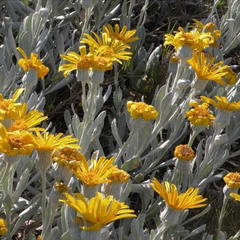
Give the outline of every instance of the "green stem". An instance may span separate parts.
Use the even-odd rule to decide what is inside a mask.
[[[217,237],[216,239],[219,239],[220,235],[221,228],[222,226],[222,222],[226,212],[226,208],[229,198],[229,196],[224,195],[224,198],[222,207],[220,215],[218,221]]]
[[[41,238],[43,239],[41,240],[44,240],[44,236],[48,226],[47,227],[46,220],[46,173],[47,169],[42,169],[41,175],[42,179],[42,222],[43,226]]]

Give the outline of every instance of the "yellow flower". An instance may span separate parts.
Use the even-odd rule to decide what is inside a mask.
[[[240,202],[240,195],[236,193],[230,193],[230,196],[234,198],[235,200]]]
[[[195,154],[194,150],[187,145],[179,145],[175,148],[174,155],[174,156],[181,160],[191,161],[195,156]]]
[[[112,41],[117,40],[124,44],[128,47],[130,46],[127,43],[135,41],[139,39],[138,37],[132,37],[136,32],[135,28],[134,30],[127,31],[127,26],[124,26],[120,32],[119,24],[115,24],[114,29],[113,28],[109,23],[107,26],[103,26],[104,30],[107,34],[109,38],[111,38]]]
[[[40,131],[44,131],[46,129],[42,128],[35,128],[36,125],[38,125],[47,118],[43,113],[41,113],[37,110],[36,109],[31,111],[27,114],[26,115],[27,109],[27,105],[25,102],[22,107],[21,111],[18,112],[18,116],[12,124],[8,130],[9,131],[14,131],[19,130],[19,131],[23,130],[28,131],[36,131],[36,130]]]
[[[229,66],[226,71],[227,72],[225,76],[223,77],[226,78],[227,82],[227,84],[232,85],[236,84],[237,80],[237,75]]]
[[[199,20],[193,19],[194,23],[188,27],[196,28],[198,31],[202,32],[202,31],[206,32],[207,31],[211,32],[211,33],[214,38],[214,42],[211,44],[210,45],[215,48],[218,47],[218,44],[216,40],[221,36],[221,31],[219,30],[215,30],[215,24],[211,22],[210,22],[206,24],[205,25],[198,21]]]
[[[55,136],[53,134],[49,134],[49,132],[44,132],[44,133],[43,137],[39,131],[36,131],[36,135],[38,136],[33,136],[32,144],[34,145],[37,150],[44,151],[52,151],[55,149],[57,149],[63,147],[68,146],[72,148],[76,148],[77,149],[81,147],[76,144],[72,144],[78,141],[78,139],[76,138],[72,138],[71,134],[64,137],[62,137],[63,133],[60,133]]]
[[[58,165],[62,167],[62,168],[75,169],[80,165],[83,160],[83,158],[86,162],[84,155],[77,150],[77,149],[69,147],[63,147],[59,149],[55,149],[52,154],[52,157],[54,161],[58,163]]]
[[[110,175],[107,177],[112,180],[112,179],[116,181],[117,182],[128,182],[128,181],[130,177],[130,175],[126,172],[123,170],[116,168],[114,168]]]
[[[131,58],[132,53],[128,51],[124,51],[127,47],[127,46],[119,41],[115,40],[113,41],[108,37],[107,33],[102,33],[100,38],[96,33],[92,32],[97,40],[97,41],[92,38],[89,34],[85,33],[84,36],[87,38],[84,38],[79,42],[88,44],[90,48],[92,46],[94,50],[94,55],[97,56],[106,58],[109,61],[116,61],[120,63],[121,65],[121,60],[130,60]]]
[[[207,205],[202,203],[208,199],[203,197],[202,195],[197,195],[199,189],[190,188],[184,193],[178,194],[178,191],[175,185],[165,181],[165,183],[160,184],[157,179],[154,178],[151,182],[150,185],[165,201],[167,205],[176,210],[181,210],[194,208],[198,208],[206,206]]]
[[[146,121],[150,120],[151,119],[155,120],[157,118],[158,114],[159,113],[155,110],[154,106],[146,104],[147,103],[142,102],[138,102],[128,101],[127,103],[127,107],[128,111],[132,117],[136,120],[137,120],[141,117]]]
[[[86,52],[86,46],[81,46],[79,47],[80,55],[74,52],[68,52],[67,55],[60,54],[60,57],[70,62],[70,64],[63,64],[59,67],[58,71],[64,71],[64,77],[65,77],[72,71],[78,69],[82,70],[87,69],[89,69],[91,65]]]
[[[42,64],[42,61],[38,59],[38,55],[34,53],[31,53],[30,59],[28,59],[24,51],[19,47],[16,49],[21,52],[21,53],[24,58],[19,59],[18,63],[20,67],[22,67],[25,72],[28,72],[30,68],[31,69],[34,69],[37,73],[37,77],[43,79],[48,72],[49,72],[49,68]]]
[[[1,124],[0,125],[0,151],[6,155],[10,155],[13,156],[18,154],[25,155],[29,155],[33,152],[34,146],[31,142],[32,142],[33,136],[32,134],[26,131],[21,131],[7,132],[6,128]]]
[[[227,174],[223,179],[226,184],[228,187],[229,188],[236,189],[240,188],[240,174],[236,172],[237,173],[233,173],[231,172]]]
[[[2,94],[0,92],[0,121],[3,121],[6,115],[9,119],[16,119],[18,116],[18,111],[20,111],[22,107],[22,104],[20,103],[15,103],[15,102],[20,95],[25,89],[24,88],[20,88],[18,89],[17,89],[12,98],[13,99],[4,99]]]
[[[226,71],[228,67],[227,65],[220,67],[223,63],[223,61],[221,61],[216,64],[212,66],[213,63],[215,59],[213,56],[208,62],[208,58],[206,58],[204,53],[201,52],[199,58],[199,54],[196,52],[195,52],[190,60],[188,60],[189,65],[193,68],[196,74],[199,79],[207,81],[211,80],[223,85],[227,84],[222,79],[227,73]]]
[[[9,230],[5,227],[7,226],[7,222],[2,218],[0,218],[0,235],[6,234],[5,233]]]
[[[213,121],[215,120],[215,116],[212,114],[208,108],[210,104],[204,103],[201,105],[194,101],[195,102],[190,102],[189,106],[190,105],[195,107],[191,109],[186,113],[185,118],[186,116],[191,123],[191,124],[195,126],[203,125],[205,126],[209,126],[213,125]]]
[[[217,102],[211,98],[203,96],[200,96],[201,100],[204,102],[212,105],[219,109],[229,111],[235,111],[240,109],[240,101],[238,102],[229,102],[224,96],[220,97],[216,96],[214,97],[216,98],[218,102]]]
[[[119,202],[113,199],[111,195],[104,198],[102,194],[97,192],[95,197],[91,198],[87,203],[84,196],[80,193],[76,193],[72,196],[71,194],[65,193],[64,194],[67,200],[58,200],[67,204],[78,212],[82,218],[87,222],[87,226],[80,226],[81,229],[92,231],[97,231],[103,227],[110,222],[124,218],[129,218],[136,217],[133,210],[129,209],[129,206],[125,205],[123,202]],[[79,221],[80,223],[84,222]]]
[[[79,167],[75,169],[73,169],[73,172],[77,178],[79,178],[85,185],[89,186],[93,186],[98,185],[102,183],[111,182],[111,180],[107,178],[111,173],[115,167],[116,166],[112,166],[112,164],[114,160],[114,158],[109,159],[109,160],[103,156],[97,161],[93,159],[91,161],[91,166],[89,166],[85,158],[83,158]]]
[[[201,51],[205,48],[209,47],[210,44],[214,42],[214,39],[211,33],[201,33],[197,31],[195,31],[185,32],[183,28],[181,27],[178,28],[179,32],[175,31],[174,30],[175,35],[169,34],[165,34],[165,40],[164,44],[165,48],[167,45],[173,45],[176,51],[182,46],[186,44],[190,48],[194,50],[198,50]]]

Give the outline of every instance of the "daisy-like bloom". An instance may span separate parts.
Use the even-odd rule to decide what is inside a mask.
[[[175,35],[169,34],[165,34],[165,38],[164,47],[166,47],[168,45],[173,45],[176,51],[181,47],[185,45],[186,45],[193,50],[197,50],[201,51],[205,48],[210,47],[208,46],[214,42],[214,39],[211,33],[200,33],[199,31],[195,31],[185,32],[183,28],[181,27],[180,27],[178,28],[179,32],[175,31],[174,30]]]
[[[120,32],[120,28],[118,24],[115,24],[114,29],[113,28],[109,23],[107,26],[103,26],[105,32],[107,33],[108,37],[112,39],[112,41],[117,40],[129,47],[128,43],[131,42],[135,41],[139,39],[136,35],[136,37],[131,37],[136,33],[136,29],[128,31],[127,30],[127,26],[124,26]]]
[[[74,52],[68,52],[67,55],[60,54],[60,57],[70,62],[69,64],[64,64],[60,65],[58,71],[64,71],[64,77],[67,77],[71,71],[78,69],[78,70],[83,72],[84,71],[87,75],[86,77],[88,78],[88,69],[89,69],[91,65],[87,55],[86,48],[86,46],[81,46],[79,47],[80,55]]]
[[[158,113],[154,107],[154,106],[146,104],[147,103],[142,102],[138,102],[128,101],[127,104],[127,109],[133,119],[137,120],[141,117],[146,121],[147,121],[151,119],[155,120],[157,118],[158,114]]]
[[[33,152],[34,146],[31,142],[32,142],[33,136],[32,134],[26,131],[20,131],[8,132],[5,127],[1,124],[0,125],[0,151],[6,155],[14,156],[18,154],[23,155],[29,155]]]
[[[2,218],[0,218],[0,235],[6,234],[5,233],[9,230],[5,227],[7,226],[7,222]]]
[[[86,162],[84,155],[75,148],[67,147],[68,146],[57,149],[55,149],[52,154],[52,157],[54,161],[58,163],[58,165],[62,167],[63,168],[71,169],[75,169],[85,160]]]
[[[236,172],[237,173],[233,173],[231,172],[227,174],[223,179],[226,184],[228,187],[229,188],[236,189],[240,188],[240,174]]]
[[[77,144],[73,144],[79,140],[76,138],[72,138],[72,136],[68,135],[64,137],[62,137],[63,133],[60,133],[55,136],[53,134],[49,134],[49,132],[44,132],[43,137],[39,131],[36,131],[36,136],[33,136],[32,144],[33,144],[36,149],[38,153],[38,157],[36,161],[36,163],[41,171],[45,171],[52,163],[52,156],[51,156],[54,149],[57,149],[63,147],[68,146],[72,148],[76,148],[76,149],[80,148]]]
[[[19,130],[19,131],[23,130],[28,131],[43,131],[46,129],[42,128],[38,128],[34,127],[36,126],[42,123],[42,121],[48,118],[42,113],[37,110],[36,109],[31,111],[28,114],[27,111],[27,105],[25,102],[22,107],[21,111],[18,112],[18,116],[8,129],[8,131],[12,132],[13,131]]]
[[[215,48],[218,47],[218,44],[216,40],[221,36],[221,31],[219,30],[215,30],[215,24],[211,22],[210,22],[206,24],[205,25],[198,21],[199,20],[193,19],[194,22],[193,25],[192,25],[188,27],[196,28],[198,31],[203,32],[211,32],[211,33],[214,38],[214,42],[210,45]]]
[[[19,59],[18,63],[20,67],[22,67],[25,72],[27,72],[31,69],[34,69],[37,73],[37,77],[43,79],[49,71],[49,68],[42,64],[42,61],[38,59],[38,55],[34,53],[31,53],[30,59],[28,59],[24,51],[19,47],[18,46],[17,50],[20,51],[23,57],[24,58]]]
[[[181,160],[190,161],[195,157],[195,153],[194,150],[187,145],[179,145],[175,148],[174,152],[174,156]]]
[[[200,55],[196,52],[195,52],[190,60],[188,60],[189,65],[193,68],[198,78],[198,79],[202,80],[207,81],[211,80],[223,85],[227,84],[226,83],[226,82],[222,80],[224,76],[226,76],[228,67],[227,65],[221,66],[223,63],[223,61],[218,62],[218,63],[213,65],[215,59],[213,56],[209,61],[209,59],[205,57],[205,54],[201,52]]]
[[[240,110],[240,101],[236,102],[229,102],[224,96],[220,97],[216,96],[214,97],[218,100],[216,101],[211,98],[203,96],[200,96],[201,100],[206,103],[210,104],[221,110],[224,110],[232,112],[233,111]]]
[[[230,118],[232,114],[233,111],[240,110],[240,101],[238,102],[230,102],[225,98],[227,97],[221,97],[215,96],[218,102],[217,102],[211,98],[203,96],[200,96],[201,100],[206,103],[210,104],[218,108],[218,113],[217,113],[215,122],[218,127],[222,128],[228,126],[230,123]]]
[[[208,199],[203,197],[202,195],[198,195],[198,188],[194,189],[195,188],[190,188],[184,193],[178,194],[178,191],[175,185],[170,183],[166,181],[164,181],[166,182],[161,184],[158,180],[154,178],[151,182],[150,185],[165,201],[167,205],[176,210],[181,210],[197,208],[203,207],[207,205],[208,204],[203,203]]]
[[[22,108],[22,104],[20,103],[15,103],[15,102],[24,90],[24,88],[20,88],[16,90],[16,91],[11,99],[4,99],[2,94],[0,92],[0,121],[4,121],[5,117],[6,117],[9,119],[15,119],[18,117],[18,113],[21,109]]]
[[[208,108],[209,108],[209,104],[205,103],[204,103],[201,105],[197,104],[199,103],[195,101],[189,103],[189,105],[195,107],[191,109],[186,113],[185,118],[186,116],[193,126],[205,125],[203,126],[209,126],[213,125],[213,121],[215,120],[215,116],[212,114]]]
[[[112,180],[108,179],[108,178],[110,174],[111,174],[115,167],[112,164],[114,160],[114,158],[109,159],[109,160],[103,156],[97,161],[91,158],[91,166],[89,166],[85,158],[82,158],[81,164],[75,169],[73,169],[73,172],[77,178],[79,178],[85,185],[89,186],[93,186],[98,185],[102,183],[110,182]]]
[[[71,194],[65,193],[64,194],[67,200],[58,200],[67,204],[74,209],[79,213],[83,220],[84,225],[80,226],[81,229],[89,231],[97,231],[99,230],[110,222],[124,218],[129,218],[136,217],[133,210],[129,209],[129,206],[125,205],[123,202],[119,202],[113,199],[113,196],[107,196],[105,199],[101,193],[97,192],[95,197],[91,198],[88,202],[85,199],[84,195],[80,194],[81,193],[76,193],[72,196]]]
[[[123,51],[128,47],[124,44],[119,41],[115,40],[113,41],[109,38],[107,33],[102,33],[100,38],[96,33],[92,32],[97,40],[97,41],[87,33],[84,34],[85,38],[84,38],[79,42],[84,43],[85,43],[89,45],[89,47],[93,46],[95,56],[103,57],[111,61],[116,61],[121,64],[121,60],[130,60],[131,58],[132,53],[128,51]]]

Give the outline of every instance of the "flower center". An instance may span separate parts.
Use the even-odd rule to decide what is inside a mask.
[[[77,69],[88,69],[90,67],[90,63],[88,59],[85,57],[83,58],[81,58],[77,63]]]
[[[8,108],[11,102],[8,100],[3,99],[0,103],[0,109],[1,109],[6,111]]]
[[[209,115],[209,110],[203,107],[198,107],[196,108],[195,109],[195,113],[194,111],[195,114],[193,115],[197,116],[208,117]]]
[[[20,134],[12,133],[14,134],[9,134],[8,137],[8,142],[12,147],[13,148],[17,148],[19,149],[24,147],[24,143],[22,138]]]
[[[84,173],[82,179],[83,182],[87,185],[97,185],[99,182],[99,176],[94,173],[88,172],[89,173]]]
[[[60,152],[60,158],[70,162],[71,161],[81,161],[81,156],[80,158],[79,153],[76,149],[66,148],[68,147],[61,149]]]
[[[24,120],[23,119],[19,119],[17,120],[13,123],[9,129],[9,131],[23,130],[27,130],[28,128],[28,127]]]
[[[229,179],[234,182],[240,182],[240,174],[238,173],[234,173],[230,175],[229,174]]]

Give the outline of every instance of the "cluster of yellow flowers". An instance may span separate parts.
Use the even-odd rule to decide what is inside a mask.
[[[132,37],[136,32],[136,30],[127,31],[127,27],[125,25],[120,32],[119,24],[115,24],[114,30],[110,24],[103,26],[105,32],[102,32],[100,36],[93,32],[92,32],[96,39],[96,40],[88,34],[84,34],[85,38],[81,39],[80,42],[89,45],[89,50],[88,54],[85,45],[79,47],[80,55],[74,52],[69,52],[65,55],[61,54],[60,56],[65,60],[69,61],[71,64],[64,64],[59,67],[59,71],[64,71],[64,75],[65,77],[72,71],[77,69],[79,71],[89,71],[90,69],[103,71],[112,70],[113,62],[116,61],[121,64],[121,60],[130,60],[131,58],[132,52],[124,50],[131,48],[128,43],[138,40],[138,37]]]

